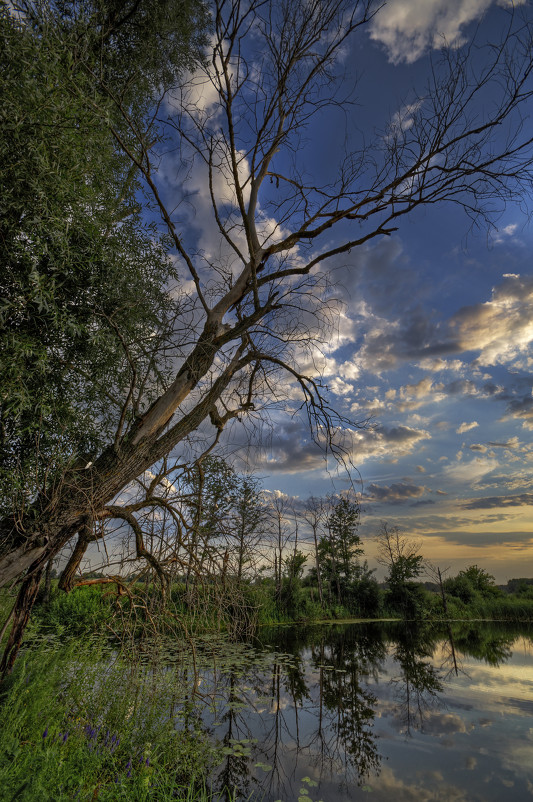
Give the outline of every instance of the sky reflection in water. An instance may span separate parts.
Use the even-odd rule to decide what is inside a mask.
[[[204,716],[204,725],[227,750],[226,760],[217,769],[216,785],[235,787],[243,798],[291,801],[306,793],[312,801],[337,802],[348,800],[411,802],[467,802],[533,799],[533,629],[470,622],[449,629],[395,624],[338,625],[285,629],[263,633],[261,646],[281,653],[245,670],[241,668],[217,676],[217,708]]]

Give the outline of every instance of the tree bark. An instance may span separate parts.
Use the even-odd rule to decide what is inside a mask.
[[[51,590],[52,572],[53,560],[49,559],[46,565],[44,584],[44,589],[42,603],[47,606],[50,602]]]
[[[68,593],[72,590],[76,573],[79,567],[85,553],[88,545],[92,538],[90,526],[86,525],[80,532],[76,544],[67,564],[63,570],[58,585],[58,587]]]
[[[22,642],[24,632],[39,590],[40,581],[43,571],[43,565],[40,561],[38,565],[32,570],[23,582],[15,606],[10,634],[0,664],[0,678],[4,678],[11,671]]]

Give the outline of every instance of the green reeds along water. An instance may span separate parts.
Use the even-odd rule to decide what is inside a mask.
[[[2,685],[0,704],[0,799],[60,802],[68,800],[182,800],[204,802],[210,798],[205,783],[208,772],[217,764],[218,754],[200,727],[194,707],[182,704],[191,688],[187,672],[158,665],[125,662],[93,639],[60,646],[52,640],[22,654],[13,673]]]

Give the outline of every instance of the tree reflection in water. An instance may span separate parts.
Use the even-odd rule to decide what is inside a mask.
[[[390,690],[388,712],[398,734],[408,737],[416,730],[424,730],[425,720],[444,705],[440,695],[448,678],[461,672],[461,656],[473,656],[494,665],[509,658],[516,633],[503,628],[501,632],[475,625],[454,627],[399,623],[319,626],[281,629],[263,633],[261,644],[263,659],[256,665],[251,661],[245,669],[223,667],[216,673],[217,705],[208,729],[224,750],[224,760],[217,770],[214,785],[221,799],[284,799],[296,797],[303,774],[309,774],[322,785],[333,782],[345,791],[380,774],[381,757],[374,723],[387,686]],[[271,650],[265,662],[265,649]]]
[[[440,699],[438,695],[443,689],[442,672],[430,662],[435,650],[436,640],[432,631],[425,627],[406,624],[394,647],[393,655],[398,665],[399,674],[391,680],[395,687],[398,706],[396,716],[406,734],[410,735],[413,729],[423,729],[424,721],[428,714],[439,706]]]

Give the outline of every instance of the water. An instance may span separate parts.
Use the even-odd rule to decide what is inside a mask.
[[[210,703],[202,714],[201,725],[225,750],[225,759],[215,772],[215,788],[234,787],[241,799],[341,802],[356,800],[407,802],[493,802],[533,800],[533,628],[469,622],[451,628],[397,624],[359,624],[285,628],[262,632],[255,661],[249,649],[224,660],[225,667],[203,673],[199,680],[199,689]]]

